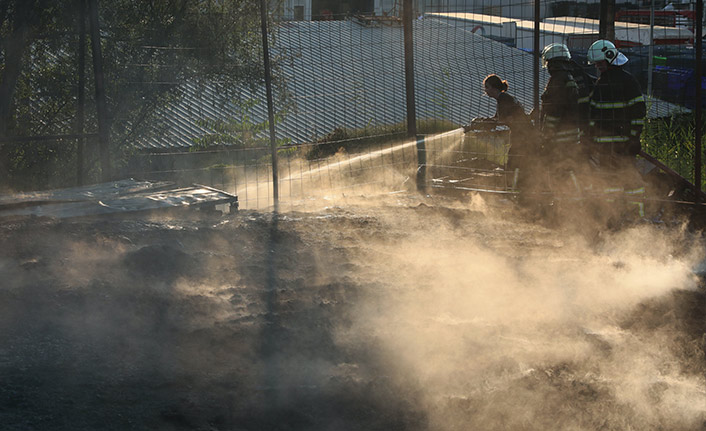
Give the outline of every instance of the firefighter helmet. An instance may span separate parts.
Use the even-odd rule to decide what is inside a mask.
[[[547,63],[552,59],[563,59],[567,60],[571,59],[571,55],[567,46],[563,44],[557,43],[553,43],[548,45],[543,49],[541,54],[542,58],[542,63],[543,67],[547,67]]]
[[[598,40],[592,44],[589,48],[587,56],[589,63],[595,63],[604,60],[608,63],[617,66],[621,66],[627,63],[628,59],[625,55],[618,51],[614,44],[607,40]]]

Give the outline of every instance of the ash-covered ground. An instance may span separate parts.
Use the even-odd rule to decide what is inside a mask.
[[[514,211],[487,207],[481,200],[415,200],[395,197],[366,204],[356,203],[316,211],[264,212],[243,211],[222,217],[185,215],[58,221],[31,219],[0,223],[0,430],[704,430],[706,403],[704,347],[704,291],[695,272],[705,256],[702,235],[677,226],[639,225],[592,238],[567,228],[545,228],[517,216]]]

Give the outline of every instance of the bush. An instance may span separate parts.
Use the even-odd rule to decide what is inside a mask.
[[[694,125],[694,118],[692,114],[681,114],[670,117],[647,120],[641,139],[644,151],[661,161],[690,181],[694,181],[695,130]],[[705,130],[706,121],[702,121],[702,130]]]

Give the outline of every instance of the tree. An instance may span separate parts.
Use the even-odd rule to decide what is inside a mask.
[[[180,97],[180,85],[187,81],[212,80],[225,85],[258,87],[263,81],[259,4],[257,0],[106,0],[99,3],[102,51],[111,136],[111,152],[118,154],[149,125],[152,113],[160,106]],[[0,36],[4,42],[0,46],[0,137],[72,133],[76,108],[78,25],[80,0],[0,0]],[[14,180],[31,165],[45,163],[54,156],[45,152],[46,144],[23,144],[3,145],[2,157]],[[87,101],[86,130],[96,131],[95,103]],[[86,95],[93,95],[92,83],[89,79]]]

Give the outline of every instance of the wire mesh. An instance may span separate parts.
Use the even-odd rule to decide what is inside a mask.
[[[601,25],[600,2],[541,1],[537,18],[534,1],[414,0],[415,18],[413,24],[415,91],[418,130],[426,143],[427,187],[452,187],[512,193],[515,182],[512,161],[532,156],[518,144],[528,136],[520,131],[449,133],[477,117],[490,118],[496,114],[496,101],[486,95],[483,80],[494,73],[509,84],[508,91],[529,115],[537,97],[544,92],[551,75],[542,67],[536,82],[533,72],[538,60],[533,50],[538,35],[540,49],[552,43],[565,43],[577,64],[595,78],[598,71],[587,62],[587,47],[600,37],[609,37],[629,60],[622,68],[635,77],[646,97],[647,115],[642,137],[642,148],[688,179],[694,180],[694,137],[693,114],[695,91],[706,89],[706,80],[694,76],[693,29],[701,21],[694,13],[694,1],[672,5],[655,0],[652,14],[650,4],[615,3],[613,27]],[[404,139],[406,117],[402,1],[349,2],[285,0],[270,11],[270,36],[275,76],[275,137],[281,159],[279,182],[282,202],[299,202],[318,196],[329,199],[364,190],[394,191],[409,188],[418,165],[414,140]],[[236,54],[219,52],[201,42],[218,38],[206,31],[216,15],[190,10],[198,37],[189,40],[144,27],[126,39],[115,25],[115,11],[131,12],[129,2],[110,7],[100,4],[111,99],[113,158],[123,160],[121,175],[206,183],[238,194],[243,208],[272,205],[271,163],[268,147],[267,108],[261,78],[261,53],[256,43],[243,45]],[[70,65],[78,36],[72,32],[33,43],[34,68],[27,66],[21,81],[29,96],[19,103],[17,113],[27,131],[65,133],[73,125],[72,110],[57,102],[68,97],[46,91],[49,65],[71,79]],[[222,35],[256,41],[257,22],[240,19]],[[36,128],[51,105],[62,107],[44,129]],[[88,108],[87,129],[96,129],[95,118]],[[541,117],[536,111],[532,117],[540,129]],[[542,20],[535,35],[535,18]],[[121,51],[121,42],[132,48]]]

